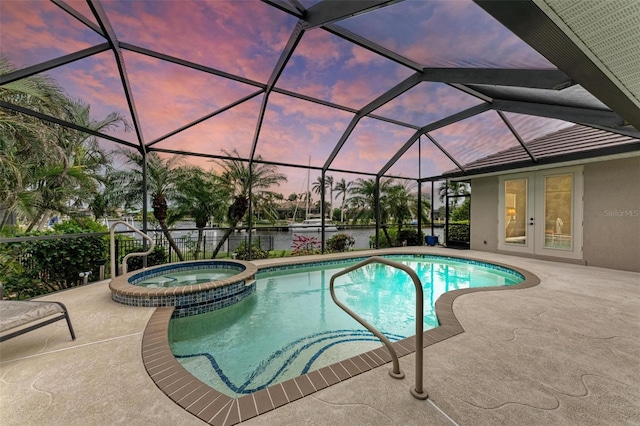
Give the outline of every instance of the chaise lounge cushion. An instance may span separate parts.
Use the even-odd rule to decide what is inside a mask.
[[[0,300],[0,332],[2,332],[41,320],[56,314],[63,314],[65,311],[61,306],[55,303],[49,302],[17,301]]]

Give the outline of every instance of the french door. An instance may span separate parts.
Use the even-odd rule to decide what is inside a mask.
[[[581,167],[566,168],[524,173],[500,177],[499,181],[500,191],[498,211],[499,223],[499,250],[511,251],[576,259],[582,259],[582,201],[583,183]]]

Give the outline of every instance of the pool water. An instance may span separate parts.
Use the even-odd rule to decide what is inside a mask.
[[[155,276],[136,283],[135,285],[152,288],[164,288],[207,283],[230,277],[238,274],[238,269],[226,268],[213,268],[209,269],[200,269],[189,271],[178,271],[169,273],[165,275]]]
[[[381,342],[334,303],[329,292],[330,277],[355,262],[258,273],[255,294],[234,305],[217,311],[185,318],[175,318],[170,321],[169,338],[173,354],[189,372],[218,391],[233,397],[241,396],[382,346]],[[335,280],[334,288],[339,299],[394,342],[415,334],[415,290],[413,282],[405,272],[379,264],[370,264]],[[454,289],[511,285],[522,281],[523,277],[515,272],[474,263],[467,263],[441,258],[436,260],[407,256],[386,256],[390,259],[406,264],[416,271],[423,284],[425,330],[439,326],[433,306],[439,295]]]

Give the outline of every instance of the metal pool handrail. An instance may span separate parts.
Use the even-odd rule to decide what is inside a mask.
[[[112,279],[116,277],[116,265],[115,242],[115,229],[118,224],[124,225],[150,242],[150,248],[145,252],[133,252],[124,256],[122,263],[122,274],[126,274],[128,269],[127,264],[127,260],[131,257],[148,255],[152,252],[155,246],[155,243],[152,238],[142,232],[133,226],[124,221],[115,221],[110,228],[110,263]]]
[[[410,276],[415,286],[416,292],[416,310],[415,375],[415,387],[410,389],[411,394],[418,399],[428,399],[428,393],[423,390],[423,294],[421,282],[414,270],[403,264],[377,256],[373,256],[341,271],[333,275],[330,280],[330,291],[332,298],[336,304],[360,323],[382,341],[387,348],[393,360],[393,369],[388,372],[392,377],[400,379],[404,377],[404,373],[400,369],[399,362],[397,354],[390,341],[380,332],[337,299],[334,289],[334,282],[336,278],[372,263],[379,263],[402,270]]]

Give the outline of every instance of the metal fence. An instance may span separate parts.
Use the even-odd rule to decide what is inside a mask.
[[[103,240],[103,253],[98,253],[94,256],[78,255],[87,261],[66,264],[69,277],[74,277],[74,281],[67,284],[73,286],[83,282],[79,277],[79,272],[90,271],[89,281],[95,281],[109,277],[112,273],[107,269],[110,263],[108,245],[108,234],[103,233],[71,234],[10,238],[0,239],[0,255],[4,254],[0,270],[0,275],[8,275],[8,265],[4,264],[10,260],[18,263],[23,273],[38,269],[43,280],[48,277],[41,272],[51,269],[45,264],[48,256],[41,256],[36,259],[29,252],[34,243],[49,244],[53,241],[62,243],[66,249],[74,246],[76,241],[89,238]],[[195,260],[197,251],[197,259],[210,259],[222,237],[204,234],[199,247],[196,236],[188,235],[175,237],[174,242],[183,255],[184,260]],[[155,234],[156,250],[148,256],[148,266],[179,261],[178,255],[162,234]],[[121,264],[123,257],[130,252],[143,251],[142,240],[138,239],[117,237],[115,241],[116,264]],[[217,255],[231,257],[241,244],[248,244],[249,236],[245,234],[231,234]],[[254,246],[259,245],[262,250],[269,251],[274,249],[274,236],[257,236],[253,235],[251,240]],[[134,270],[142,267],[142,257],[133,257],[128,260],[128,270]],[[0,281],[8,277],[0,276]],[[65,281],[72,281],[68,277]],[[47,251],[46,246],[42,248]]]
[[[182,254],[185,261],[207,259],[211,258],[215,249],[219,243],[222,237],[216,237],[204,234],[200,244],[198,244],[197,238],[190,236],[183,236],[174,238],[174,243]],[[153,264],[168,263],[175,262],[180,260],[174,248],[169,244],[168,240],[161,235],[157,235],[155,239],[156,249],[157,254],[151,254]],[[115,247],[118,258],[115,263],[121,263],[123,258],[126,254],[131,252],[142,251],[142,240],[120,239],[116,241]],[[231,257],[238,247],[242,244],[248,245],[249,241],[248,235],[230,235],[219,253]],[[274,249],[274,240],[273,236],[252,236],[252,245],[259,246],[263,250],[269,251]],[[137,269],[136,267],[139,260],[135,258],[130,258],[129,270]],[[164,260],[160,261],[159,260],[164,256]]]

